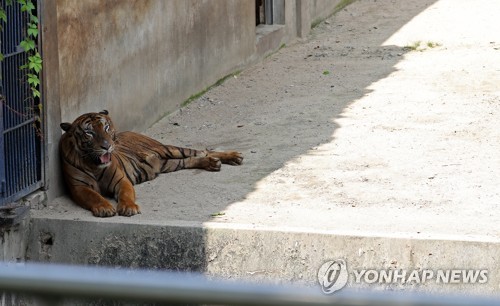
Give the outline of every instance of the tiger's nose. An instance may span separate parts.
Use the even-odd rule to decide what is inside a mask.
[[[111,147],[110,143],[106,140],[103,140],[101,144],[101,148],[105,150],[109,150],[110,146]]]

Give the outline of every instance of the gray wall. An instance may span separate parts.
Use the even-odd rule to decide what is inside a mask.
[[[341,1],[323,0],[308,0],[310,7],[310,15],[311,23],[313,23],[326,18],[330,16],[334,11],[336,7]]]
[[[61,119],[68,121],[85,112],[108,109],[119,129],[130,129],[143,130],[164,115],[177,109],[184,100],[242,66],[254,52],[255,44],[254,6],[252,1],[226,0],[201,1],[197,0],[180,0],[158,1],[149,0],[127,1],[97,1],[62,0],[57,2],[59,64],[60,68]]]

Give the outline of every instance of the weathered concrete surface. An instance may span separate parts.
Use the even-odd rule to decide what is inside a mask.
[[[79,220],[37,217],[33,219],[32,233],[28,260],[60,263],[162,269],[203,272],[216,277],[283,283],[289,282],[311,286],[317,285],[317,269],[327,260],[343,258],[347,260],[350,277],[348,286],[356,288],[385,289],[417,289],[429,292],[465,292],[471,294],[498,294],[499,244],[491,241],[477,241],[436,238],[423,239],[402,235],[398,237],[394,235],[375,236],[288,227],[268,227],[233,224],[184,222],[178,221],[150,222],[146,223],[131,219],[113,218],[105,222],[97,222],[93,219]],[[357,284],[352,270],[373,269],[380,270],[395,269],[418,270],[461,269],[488,269],[488,284],[448,284],[438,283],[433,279],[422,284],[397,282],[386,284],[368,284],[364,282]]]
[[[22,262],[25,260],[30,228],[29,210],[29,206],[20,205],[11,210],[5,210],[0,211],[0,261],[5,262]],[[7,292],[0,292],[0,305],[5,306],[20,305],[20,298],[18,294]]]
[[[43,172],[44,176],[44,188],[49,199],[52,199],[63,194],[63,182],[60,174],[58,146],[62,131],[60,127],[61,120],[60,93],[59,65],[57,23],[57,5],[56,0],[45,0],[41,6],[40,17],[42,21],[42,27],[41,36],[43,41],[42,48],[43,60],[42,81],[42,86],[43,100],[50,103],[45,103],[44,108],[45,116],[44,129],[46,137],[44,143],[46,149],[43,164],[45,168]]]
[[[52,66],[60,76],[60,96],[56,96],[60,102],[61,119],[69,121],[83,113],[104,108],[115,113],[125,108],[129,110],[116,120],[116,124],[124,129],[144,130],[164,115],[175,110],[192,94],[200,92],[221,78],[247,65],[272,49],[262,51],[256,46],[255,5],[253,1],[211,1],[146,0],[142,1],[57,1],[57,33],[47,33],[47,37],[56,38],[59,60],[58,67]],[[325,0],[308,1],[303,9],[307,11],[307,18],[304,22],[304,31],[308,32],[313,21],[331,14],[339,1]],[[293,41],[297,35],[296,8],[295,1],[289,1],[285,8],[284,34],[273,44],[279,47],[280,43]]]
[[[307,42],[288,47],[211,91],[187,107],[155,124],[147,133],[166,143],[201,148],[236,149],[246,154],[242,167],[223,167],[221,172],[184,171],[161,176],[153,181],[137,186],[138,203],[142,205],[142,214],[131,218],[96,219],[64,197],[53,201],[48,209],[33,212],[33,228],[30,244],[30,259],[91,264],[99,263],[136,266],[173,267],[206,271],[212,275],[313,283],[320,264],[329,259],[344,258],[350,268],[379,269],[488,269],[487,284],[440,285],[430,281],[421,288],[435,290],[500,294],[500,239],[499,204],[500,134],[499,130],[500,38],[497,25],[500,3],[496,1],[380,1],[359,0],[315,29]],[[40,233],[48,233],[54,237],[50,252],[43,252]],[[413,288],[412,284],[389,286]],[[369,285],[376,289],[385,285]]]
[[[61,118],[70,121],[83,113],[103,108],[115,113],[126,108],[116,123],[122,128],[142,130],[148,127],[167,113],[178,109],[180,104],[192,94],[201,91],[219,79],[246,64],[255,51],[255,9],[252,1],[162,1],[148,0],[144,1],[58,1],[58,46],[60,62]]]
[[[29,209],[26,207],[19,207],[19,208],[12,210],[12,214],[4,211],[0,212],[0,251],[1,249],[0,257],[0,261],[17,262],[25,261],[29,230]]]

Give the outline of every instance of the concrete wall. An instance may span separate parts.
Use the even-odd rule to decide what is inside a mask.
[[[41,262],[135,268],[145,268],[202,272],[210,276],[259,282],[291,283],[319,288],[317,277],[319,267],[327,260],[343,259],[348,263],[349,279],[348,287],[381,290],[416,290],[425,292],[460,293],[494,295],[498,290],[500,261],[498,257],[500,244],[494,242],[399,238],[394,237],[358,236],[259,228],[253,226],[237,228],[232,225],[206,223],[202,226],[184,223],[153,225],[131,223],[115,223],[66,220],[53,218],[48,219],[34,217],[32,221],[32,232],[29,239],[28,257],[30,261]],[[392,269],[418,270],[461,269],[465,267],[472,269],[489,269],[488,283],[456,283],[446,284],[430,281],[424,283],[402,282],[376,284],[356,283],[353,271],[363,268],[383,270]]]
[[[292,3],[291,1],[285,1],[285,4],[287,12],[287,29],[294,29],[297,37],[304,38],[309,34],[312,26],[334,13],[338,6],[346,2],[346,0],[297,0]]]
[[[0,261],[17,262],[24,261],[27,246],[26,246],[28,234],[29,224],[29,215],[25,215],[13,225],[5,227],[0,225]],[[3,217],[1,217],[3,222]]]
[[[224,0],[211,1],[183,0],[156,1],[152,0],[124,1],[94,1],[62,0],[57,2],[58,38],[60,77],[61,116],[63,120],[71,121],[77,116],[85,112],[108,109],[119,129],[143,130],[166,114],[175,110],[191,95],[202,90],[246,63],[255,50],[254,6],[252,1]]]
[[[10,211],[4,210],[0,212],[0,261],[5,262],[13,262],[11,263],[22,262],[25,260],[27,247],[30,224],[30,220],[28,207],[24,206],[20,206]],[[0,305],[2,306],[21,305],[21,299],[18,294],[10,292],[0,292]]]
[[[311,23],[313,24],[317,22],[330,16],[334,11],[338,4],[345,1],[317,0],[311,0],[313,1],[308,1],[310,6],[309,12],[310,14]]]

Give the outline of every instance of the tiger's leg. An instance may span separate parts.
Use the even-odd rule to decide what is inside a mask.
[[[118,203],[117,207],[117,211],[119,215],[129,217],[141,213],[139,206],[135,202],[136,197],[135,192],[133,185],[127,177],[119,170],[116,171],[122,176],[115,185],[112,190]]]
[[[227,151],[221,152],[206,150],[196,150],[166,145],[165,144],[166,154],[169,159],[183,159],[189,157],[204,157],[208,156],[216,158],[220,160],[223,164],[236,165],[241,165],[243,160],[243,156],[241,153],[234,151]]]
[[[114,207],[102,196],[97,192],[91,188],[87,186],[73,186],[69,188],[74,201],[83,208],[91,211],[95,217],[110,217],[115,215],[116,211]]]
[[[176,159],[166,159],[161,169],[162,173],[172,172],[184,169],[203,169],[209,171],[219,171],[221,167],[221,162],[218,158],[210,156],[205,156],[201,157],[191,157]]]

